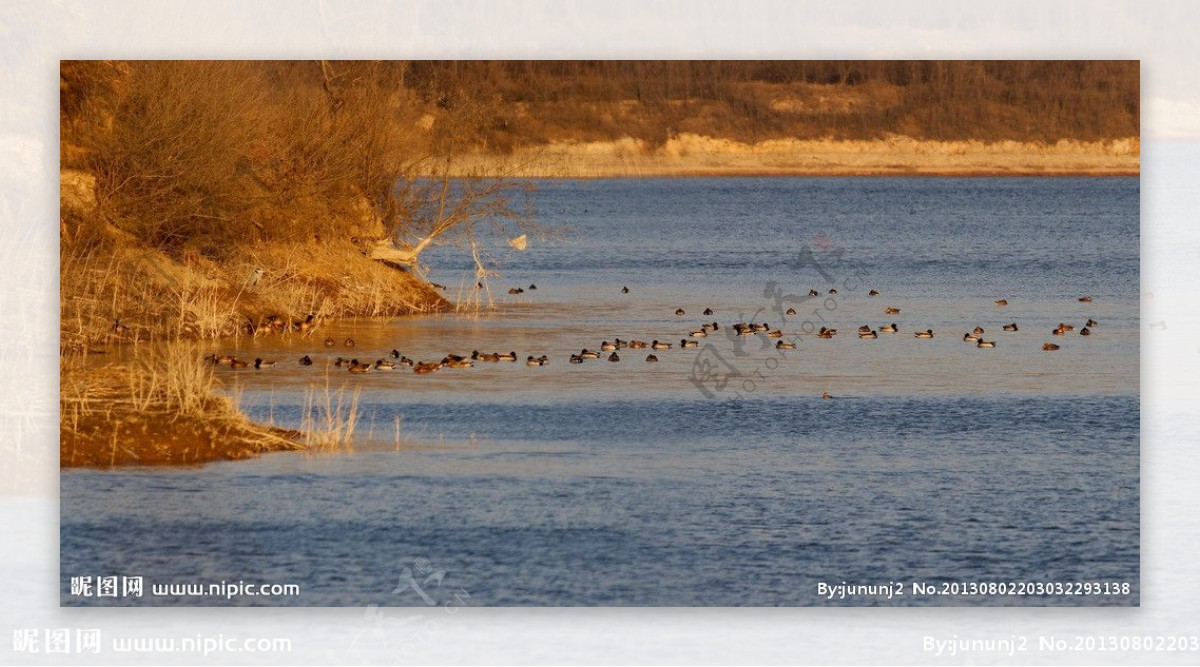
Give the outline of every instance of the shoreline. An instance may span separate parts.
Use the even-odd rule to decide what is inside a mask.
[[[1089,142],[1064,139],[1052,144],[1036,142],[924,141],[901,136],[869,141],[801,140],[767,140],[752,144],[705,136],[682,134],[656,147],[628,137],[613,141],[579,142],[553,142],[544,146],[518,148],[506,156],[478,153],[460,156],[450,168],[452,177],[500,174],[512,178],[570,179],[613,178],[781,177],[1029,177],[1140,176],[1140,139],[1135,137]]]

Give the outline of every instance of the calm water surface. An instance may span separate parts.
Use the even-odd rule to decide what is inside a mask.
[[[494,314],[339,322],[317,336],[355,337],[353,356],[375,360],[395,348],[418,360],[479,350],[550,356],[551,365],[486,364],[422,376],[400,371],[351,376],[325,362],[348,351],[297,338],[233,342],[212,349],[281,360],[271,372],[221,371],[253,417],[298,425],[306,391],[357,387],[363,416],[354,452],[321,455],[275,454],[257,460],[169,470],[65,471],[62,476],[62,601],[68,605],[98,603],[70,595],[71,575],[142,575],[150,583],[299,583],[300,597],[101,599],[108,604],[423,605],[458,600],[470,605],[1136,605],[1139,591],[1138,179],[902,179],[662,179],[543,183],[533,197],[539,224],[553,233],[519,252],[495,243]],[[913,597],[909,582],[1032,581],[1128,581],[1130,595],[1037,597]],[[621,350],[621,363],[567,364],[568,354],[613,338],[672,341],[657,365],[644,363],[645,350]],[[474,281],[470,261],[442,248],[430,255],[431,279],[449,285],[452,297]],[[906,584],[904,597],[860,596],[826,602],[815,593],[820,584]],[[735,321],[766,321],[798,346],[781,354],[767,338],[724,335]],[[697,349],[679,350],[679,339],[709,320],[723,325]],[[1089,317],[1100,322],[1091,337],[1050,335],[1059,321],[1081,327]],[[893,322],[902,333],[859,341],[853,330]],[[980,350],[960,338],[977,324],[998,347]],[[842,330],[832,341],[806,335],[820,325]],[[294,364],[306,352],[319,361],[307,369]],[[918,341],[911,332],[929,328],[937,337]],[[508,286],[539,287],[511,297]]]

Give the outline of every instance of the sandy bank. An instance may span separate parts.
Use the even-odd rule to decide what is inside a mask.
[[[778,175],[835,176],[916,175],[988,176],[1011,175],[1137,175],[1140,170],[1140,140],[1136,138],[1096,142],[1062,140],[1053,144],[1008,141],[993,143],[974,141],[918,141],[904,136],[872,141],[832,141],[772,140],[751,144],[683,133],[655,149],[631,138],[600,142],[558,142],[543,146],[521,148],[508,157],[479,154],[460,157],[455,166],[456,174],[505,173],[515,177],[574,178],[611,177]]]

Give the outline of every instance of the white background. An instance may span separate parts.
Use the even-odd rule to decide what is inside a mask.
[[[1200,592],[1200,470],[1197,374],[1200,369],[1195,263],[1200,260],[1200,163],[1199,2],[861,2],[853,0],[717,2],[513,2],[259,2],[84,2],[5,0],[0,6],[0,402],[0,663],[278,664],[479,662],[490,663],[1164,663],[1197,663],[1200,652],[1038,652],[1039,636],[1200,634],[1197,596]],[[1142,607],[1138,609],[467,609],[452,615],[443,610],[59,609],[57,421],[58,205],[57,60],[81,58],[318,58],[1128,58],[1142,61],[1142,314]],[[115,654],[107,645],[116,636],[291,638],[289,653]],[[87,657],[13,652],[12,629],[100,628],[105,649]],[[983,652],[938,656],[922,649],[927,636],[943,640],[1027,638],[1030,651],[1014,655]],[[419,623],[400,624],[416,612],[426,614]]]

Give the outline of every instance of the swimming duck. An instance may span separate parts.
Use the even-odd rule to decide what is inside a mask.
[[[858,333],[864,333],[869,332],[873,329],[868,325],[863,325],[858,328]]]
[[[1005,299],[1001,299],[994,301],[995,305],[1000,306],[1004,306],[1008,305],[1008,301]]]
[[[1003,325],[1003,331],[1019,331],[1018,325],[1014,322],[1014,323]]]
[[[648,347],[648,343],[642,341],[634,340],[629,341],[629,348],[634,349],[643,349]]]
[[[617,352],[614,351],[608,358],[608,361],[613,362],[619,362],[620,358]]]
[[[600,357],[600,353],[588,350],[586,347],[581,352],[579,356],[583,359],[597,359]]]
[[[551,363],[547,355],[543,355],[538,358],[539,366],[545,366]]]
[[[831,394],[829,392],[825,391],[822,394],[822,399],[827,400],[831,399],[833,398]]]
[[[1055,351],[1060,349],[1059,345],[1047,342],[1041,347],[1045,351]]]
[[[1064,336],[1067,330],[1061,327],[1055,328],[1052,332],[1052,334],[1058,336]]]
[[[344,344],[345,347],[351,348],[355,346],[355,342],[353,338],[347,338],[345,339]]]
[[[570,363],[575,364],[583,364],[583,358],[576,354],[571,354],[569,360]]]
[[[234,369],[245,368],[250,366],[250,362],[240,360],[234,357],[230,359],[229,363],[230,367]]]
[[[536,285],[534,284],[530,284],[530,287],[529,285],[528,290],[532,291],[538,289]]]
[[[1089,336],[1091,333],[1089,328],[1085,326],[1080,330],[1079,335],[1085,336]]]
[[[976,343],[980,340],[979,336],[968,332],[964,334],[963,339],[964,342],[972,343]]]
[[[899,314],[901,311],[901,309],[894,307],[888,307],[884,309],[884,314]]]
[[[689,333],[691,337],[699,338],[708,337],[708,332],[704,329],[699,329],[701,330],[696,330]]]
[[[261,358],[256,358],[254,364],[255,369],[260,370],[264,368],[271,368],[276,365],[276,361],[272,360],[268,361],[264,360]]]
[[[1084,302],[1085,303],[1092,302],[1093,298],[1090,296],[1084,296],[1078,298],[1079,303],[1080,302]]]
[[[646,358],[646,362],[657,362],[659,361],[657,356],[653,354],[649,354]]]
[[[792,342],[786,342],[781,340],[776,342],[775,348],[781,350],[788,350],[795,349],[796,344]]]
[[[468,368],[473,367],[474,362],[468,359],[462,358],[452,359],[449,357],[443,359],[442,364],[444,367],[451,368]]]
[[[703,312],[702,314],[706,316],[710,316],[714,314],[711,308],[706,308]]]
[[[629,293],[630,289],[626,286],[624,286],[621,291],[621,293],[625,293],[625,294]]]
[[[349,366],[349,372],[358,374],[365,373],[371,370],[371,363],[361,363],[356,359],[352,359]]]
[[[686,314],[684,310],[682,308],[678,308],[675,312],[676,317],[677,316],[682,316]]]
[[[440,369],[441,365],[435,362],[420,362],[415,364],[413,371],[416,374],[426,374],[431,373]]]
[[[413,367],[415,362],[411,359],[405,356],[401,356],[397,361],[398,365],[408,367]]]
[[[628,345],[628,341],[623,341],[619,338],[614,338],[614,344],[618,350],[625,349]]]
[[[810,289],[808,293],[808,296],[813,296],[811,297],[819,296],[819,293],[814,289]]]
[[[1090,327],[1094,327],[1098,325],[1096,321],[1092,319],[1088,319],[1086,325],[1084,326]]]
[[[296,328],[303,332],[316,328],[315,318],[315,314],[309,313],[306,318],[306,319],[299,323]]]
[[[796,310],[794,308],[790,308],[786,311],[786,315],[793,316],[797,314]]]
[[[879,328],[880,333],[898,333],[897,324],[893,323],[889,325],[884,325]]]
[[[333,347],[336,343],[336,341],[331,337],[327,337],[324,342],[325,347]]]
[[[511,288],[508,290],[508,294],[512,295],[516,295],[524,293],[524,290],[521,288]]]
[[[685,339],[681,339],[680,344],[681,349],[695,348],[698,347],[698,341],[690,341]]]
[[[396,368],[397,364],[392,361],[384,359],[378,359],[375,363],[374,368],[377,370],[392,370]]]
[[[995,341],[987,341],[980,338],[976,344],[976,346],[980,348],[995,348]]]
[[[299,364],[303,366],[310,366],[314,364],[310,356],[305,355],[299,359]]]
[[[657,350],[662,350],[671,348],[673,346],[669,343],[664,342],[660,342],[657,340],[653,340],[651,344],[651,348]]]
[[[836,334],[836,330],[830,330],[823,327],[815,334],[817,338],[824,339],[832,339],[835,334]]]
[[[880,295],[880,294],[881,293],[874,289],[871,289],[868,293],[868,297],[872,297]]]
[[[399,350],[394,348],[390,353],[390,356],[394,358],[398,359],[403,355],[398,351]]]
[[[334,363],[335,367],[341,367],[350,363],[350,360],[341,357],[337,357]]]
[[[600,347],[601,351],[614,351],[617,349],[615,344],[607,342],[608,341],[603,341]]]
[[[764,332],[769,330],[769,324],[764,322],[765,323],[753,324],[752,326],[755,331],[760,331]]]
[[[497,361],[504,362],[515,362],[517,359],[517,355],[514,350],[506,354],[502,354],[498,355]]]
[[[540,360],[536,358],[529,354],[526,361],[526,365],[532,367],[536,366],[540,366]]]
[[[115,319],[112,328],[112,333],[118,335],[123,335],[127,334],[129,330],[127,326],[120,323],[119,317],[118,319]]]
[[[206,359],[215,365],[224,364],[230,364],[235,358],[233,355],[221,355],[211,354]]]
[[[981,335],[985,333],[984,329],[981,327],[977,326],[972,332],[976,335]]]
[[[838,293],[839,292],[835,289],[831,289],[827,291],[829,295],[837,295]]]
[[[1064,323],[1059,322],[1061,323],[1057,327],[1066,331],[1073,331],[1075,326]]]
[[[927,329],[926,331],[921,331],[915,332],[914,336],[917,338],[926,339],[930,339],[934,337],[934,335],[931,329]]]
[[[859,332],[858,334],[859,338],[864,339],[876,339],[878,336],[878,332],[871,330],[867,332]]]
[[[779,338],[783,336],[782,331],[777,329],[772,331],[767,332],[766,336],[769,338]]]

